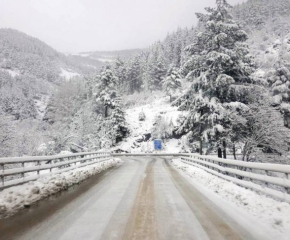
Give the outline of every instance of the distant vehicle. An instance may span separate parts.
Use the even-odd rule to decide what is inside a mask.
[[[154,142],[154,149],[157,150],[162,150],[162,140],[160,139],[155,139]]]

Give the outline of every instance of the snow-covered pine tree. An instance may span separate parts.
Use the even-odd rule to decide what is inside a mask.
[[[117,86],[120,92],[124,92],[125,90],[125,86],[127,75],[126,70],[127,72],[125,62],[119,57],[118,57],[115,62],[114,65],[114,74],[117,78],[118,79],[117,84]]]
[[[268,80],[270,81],[271,89],[273,95],[275,99],[274,100],[275,104],[279,105],[282,101],[285,102],[289,102],[290,100],[290,73],[289,69],[285,66],[285,61],[284,63],[283,59],[279,59],[275,64],[275,68],[274,71],[269,74],[269,76]]]
[[[146,80],[148,82],[148,86],[150,90],[154,90],[159,89],[163,86],[162,85],[161,83],[165,76],[167,71],[166,63],[165,58],[165,50],[163,45],[159,42],[158,42],[152,46],[150,50],[150,54],[148,58],[146,72],[147,72],[145,81]]]
[[[277,62],[275,63],[274,68],[273,70],[268,72],[268,80],[270,84],[271,90],[273,97],[273,103],[271,103],[275,106],[279,106],[284,118],[285,126],[290,127],[290,71],[284,58],[285,48],[284,50],[285,43],[284,45],[284,40],[282,37],[281,41],[281,45]]]
[[[168,71],[167,74],[166,78],[162,81],[163,88],[165,92],[170,98],[170,103],[172,100],[172,96],[176,94],[181,92],[181,80],[182,78],[180,72],[179,74],[179,69],[173,66],[171,66]]]
[[[182,29],[180,28],[179,27],[176,33],[176,37],[175,41],[174,52],[173,56],[174,64],[178,67],[182,66],[181,65],[181,57],[183,48],[184,48],[182,40],[183,40],[182,37]]]
[[[167,59],[168,59],[169,63],[173,63],[174,61],[174,50],[175,44],[174,42],[175,38],[175,34],[171,33],[173,34],[167,34],[167,36],[164,41],[165,50]]]
[[[16,138],[15,125],[13,121],[12,122],[12,117],[8,117],[0,108],[0,157],[7,157],[13,155],[15,148],[14,150],[15,144],[17,139]]]
[[[150,72],[151,67],[152,66],[148,64],[150,63],[147,63],[143,70],[142,77],[143,84],[142,87],[143,91],[147,92],[150,91],[152,92],[154,90],[154,86],[153,82],[154,82],[151,76],[151,70]]]
[[[102,69],[100,74],[98,77],[98,82],[96,87],[95,88],[96,101],[102,103],[104,107],[104,116],[108,118],[108,111],[113,108],[115,104],[114,100],[117,96],[116,88],[116,84],[118,80],[111,69],[111,65],[107,65]]]
[[[116,143],[120,142],[123,138],[127,136],[129,132],[129,129],[127,125],[125,117],[125,113],[121,105],[121,100],[118,98],[119,99],[115,100],[115,104],[114,108],[110,117],[111,125],[112,123],[112,128],[114,132],[111,134],[115,136]]]
[[[193,81],[192,88],[192,93],[197,95],[190,96],[191,100],[189,107],[190,112],[187,118],[179,130],[189,132],[194,131],[198,137],[200,142],[200,153],[202,154],[203,141],[213,141],[220,145],[224,138],[225,129],[229,121],[226,117],[224,103],[240,101],[239,95],[236,91],[235,85],[251,83],[250,75],[253,71],[252,58],[248,55],[249,51],[245,42],[247,39],[247,35],[233,19],[229,13],[230,6],[226,0],[216,0],[217,8],[206,8],[207,14],[198,13],[197,16],[200,22],[201,28],[196,38],[194,43],[185,48],[189,55],[187,61],[183,66],[183,72],[188,80]]]
[[[128,68],[127,69],[127,78],[129,90],[129,93],[132,94],[136,91],[138,91],[141,89],[142,83],[142,74],[141,70],[142,70],[139,56],[137,56],[133,58],[129,64]]]

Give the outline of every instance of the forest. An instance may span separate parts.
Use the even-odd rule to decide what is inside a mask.
[[[100,69],[90,68],[54,50],[40,41],[11,29],[0,29],[0,157],[34,155],[47,155],[58,154],[64,151],[91,151],[114,147],[132,134],[126,119],[126,111],[133,103],[142,105],[142,101],[150,101],[150,97],[162,93],[166,94],[171,105],[186,113],[178,119],[178,125],[172,126],[171,122],[161,121],[157,117],[151,133],[152,138],[161,138],[165,141],[171,138],[185,138],[191,152],[198,152],[202,154],[214,154],[224,158],[231,153],[235,158],[238,151],[244,161],[255,161],[256,156],[263,154],[276,154],[282,160],[289,153],[290,103],[290,2],[286,0],[249,0],[242,4],[232,7],[224,0],[217,0],[215,8],[206,8],[206,13],[196,13],[199,23],[191,28],[179,28],[160,41],[126,59],[119,57],[114,61],[105,63]],[[78,76],[66,80],[59,76],[62,68],[79,73]],[[139,118],[141,120],[147,117],[141,112]],[[167,135],[167,128],[171,129]]]

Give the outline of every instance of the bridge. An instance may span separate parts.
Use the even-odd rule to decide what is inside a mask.
[[[215,196],[200,188],[191,181],[173,166],[174,159],[179,158],[184,164],[198,168],[227,181],[262,193],[284,202],[290,202],[290,182],[289,178],[290,166],[286,165],[246,162],[188,153],[174,154],[112,154],[108,152],[91,152],[52,156],[13,158],[0,158],[0,173],[1,183],[0,188],[3,192],[9,190],[13,186],[23,186],[44,177],[50,177],[97,164],[105,164],[113,158],[119,158],[124,162],[92,176],[82,183],[74,185],[58,193],[45,198],[13,215],[0,221],[0,239],[138,239],[211,239],[215,240],[224,239],[275,239],[273,235],[264,228],[261,232],[256,221],[243,215],[243,212],[236,212],[236,217],[233,211],[238,211],[222,201],[214,201]],[[252,230],[255,224],[256,231]]]

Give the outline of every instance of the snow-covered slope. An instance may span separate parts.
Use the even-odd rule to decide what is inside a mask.
[[[60,76],[66,79],[67,80],[69,80],[74,77],[79,76],[80,76],[80,74],[75,72],[64,70],[66,69],[61,68],[61,71]]]
[[[172,121],[175,127],[177,124],[177,118],[181,115],[186,113],[184,112],[178,111],[176,107],[171,106],[169,101],[169,97],[164,96],[160,96],[150,103],[140,106],[133,107],[126,110],[126,120],[129,125],[130,131],[130,136],[121,143],[115,149],[121,150],[127,152],[153,152],[153,140],[151,137],[151,131],[154,123],[155,117],[159,115],[163,117],[168,121]],[[168,139],[163,142],[164,150],[162,151],[169,152],[180,152],[180,141],[177,139]],[[145,115],[145,120],[140,122],[139,118],[139,114],[143,111]]]

